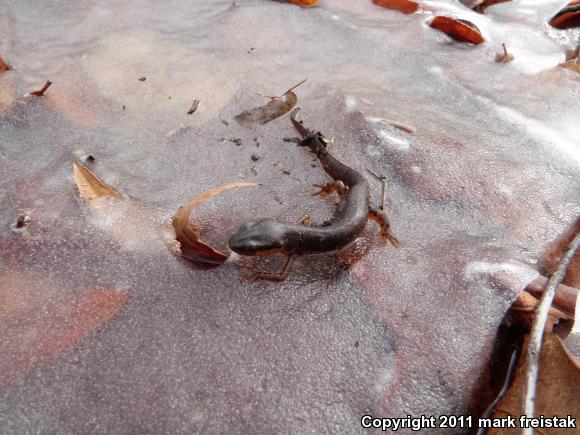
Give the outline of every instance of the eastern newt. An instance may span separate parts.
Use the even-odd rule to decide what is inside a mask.
[[[301,224],[284,223],[273,219],[266,219],[243,224],[229,240],[229,247],[238,254],[248,256],[260,256],[280,253],[290,256],[281,274],[253,274],[254,279],[282,280],[286,278],[295,257],[303,254],[324,253],[342,249],[352,242],[363,232],[368,219],[376,221],[381,227],[381,235],[385,243],[390,240],[393,245],[397,247],[398,243],[391,233],[389,221],[384,213],[370,205],[370,190],[368,182],[362,174],[337,160],[327,150],[328,141],[320,132],[308,130],[295,118],[300,109],[294,109],[291,115],[291,121],[303,138],[298,145],[308,147],[318,158],[327,174],[336,181],[323,186],[318,194],[325,195],[335,191],[339,194],[340,200],[331,219],[319,226],[309,226],[304,219]]]

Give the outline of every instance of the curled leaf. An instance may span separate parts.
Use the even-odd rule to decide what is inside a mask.
[[[119,193],[111,187],[107,185],[103,182],[87,168],[75,162],[73,165],[73,172],[76,184],[82,197],[87,200],[90,207],[92,201],[101,197],[118,197]]]
[[[566,29],[580,27],[580,0],[573,0],[565,7],[558,12],[549,22],[550,26],[560,29]]]
[[[389,9],[396,10],[405,14],[411,14],[417,11],[419,7],[418,3],[411,0],[373,0],[373,4]]]
[[[267,104],[241,113],[233,118],[241,125],[245,127],[249,127],[253,124],[264,124],[281,116],[290,111],[297,104],[297,95],[291,91],[306,81],[306,79],[291,88],[281,97],[267,97],[271,99]]]
[[[199,195],[185,206],[181,207],[173,217],[172,224],[175,231],[175,238],[179,243],[179,247],[178,251],[181,256],[191,261],[200,265],[218,265],[224,262],[228,256],[206,244],[200,240],[196,230],[190,222],[190,216],[193,209],[210,198],[229,190],[241,187],[251,186],[255,186],[257,183],[247,182],[236,182],[227,184],[214,188]]]
[[[445,33],[454,39],[461,42],[471,43],[477,45],[483,43],[484,39],[479,29],[472,23],[466,20],[453,18],[446,16],[436,16],[429,24],[430,27]]]

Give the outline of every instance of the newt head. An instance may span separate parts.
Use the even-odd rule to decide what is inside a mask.
[[[286,250],[284,246],[284,230],[283,225],[273,219],[264,219],[262,220],[241,225],[234,235],[230,239],[228,244],[231,250],[241,255],[252,256],[259,256],[268,255],[279,252],[284,253]]]

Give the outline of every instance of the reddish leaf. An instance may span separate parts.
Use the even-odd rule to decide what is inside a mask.
[[[56,359],[60,354],[68,350],[85,338],[94,330],[107,322],[119,311],[126,301],[128,296],[127,291],[120,292],[98,288],[89,291],[75,299],[56,301],[45,307],[37,303],[29,310],[13,310],[14,316],[9,316],[2,324],[3,338],[0,342],[0,382],[11,380],[44,362]]]
[[[562,29],[566,29],[580,27],[580,0],[573,0],[565,7],[561,10],[550,20],[549,24],[556,28]]]
[[[396,10],[405,14],[411,14],[417,11],[419,7],[419,3],[409,0],[373,0],[373,4],[389,9]]]
[[[430,27],[445,33],[454,39],[460,42],[465,42],[475,44],[480,44],[484,42],[484,39],[479,30],[474,24],[466,20],[460,19],[455,19],[451,17],[443,16],[436,16],[429,24]]]
[[[310,7],[316,5],[318,2],[318,0],[289,0],[290,3],[301,6],[302,7]]]

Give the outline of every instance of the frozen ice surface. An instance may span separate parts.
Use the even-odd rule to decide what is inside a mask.
[[[570,71],[554,68],[578,37],[578,31],[555,31],[545,23],[563,5],[559,0],[500,3],[481,16],[452,1],[427,1],[431,9],[474,21],[487,39],[478,47],[457,44],[424,24],[434,12],[405,15],[374,6],[369,0],[322,0],[320,7],[307,9],[267,0],[176,2],[135,1],[27,2],[4,0],[0,5],[0,53],[15,69],[0,75],[0,325],[0,428],[6,433],[170,433],[361,432],[360,417],[366,413],[384,416],[463,414],[486,366],[498,324],[518,289],[526,284],[543,249],[580,213],[579,78]],[[195,210],[201,234],[221,248],[239,223],[262,216],[295,222],[308,212],[315,223],[330,215],[335,202],[312,197],[310,184],[328,180],[312,155],[281,138],[297,135],[286,116],[259,127],[243,128],[232,117],[267,101],[258,95],[278,95],[305,78],[309,80],[296,90],[305,124],[335,138],[331,151],[350,165],[387,176],[387,208],[402,248],[382,247],[374,224],[346,254],[302,257],[285,283],[250,283],[241,279],[242,269],[230,262],[208,272],[194,269],[172,255],[162,241],[170,217],[178,207],[212,186],[242,180],[261,184],[228,192]],[[79,148],[96,157],[89,169],[121,192],[123,198],[92,212],[77,193],[71,167]],[[47,78],[55,82],[43,99],[11,100],[40,87]],[[498,65],[493,60],[504,41],[516,60]],[[30,215],[30,223],[20,232],[12,228],[20,213]],[[411,136],[383,120],[394,120],[417,129]],[[497,274],[508,276],[511,288],[497,285]],[[195,98],[202,102],[194,115],[185,115]],[[376,201],[381,187],[370,177]],[[278,267],[277,259],[260,267]]]

